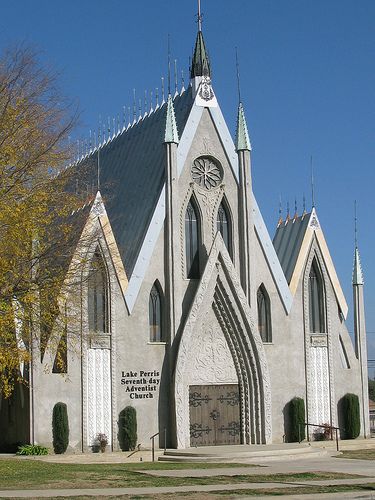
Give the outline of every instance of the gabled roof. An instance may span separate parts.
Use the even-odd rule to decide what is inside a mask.
[[[304,236],[310,220],[311,213],[307,213],[299,217],[293,218],[280,223],[276,231],[273,242],[278,257],[288,283],[290,283],[301,247]]]
[[[280,223],[276,231],[273,243],[293,297],[296,292],[298,284],[302,275],[314,237],[316,238],[318,244],[324,260],[326,268],[334,290],[338,303],[345,318],[347,317],[348,307],[340,284],[319,221],[314,207],[311,212],[300,217],[296,217]]]
[[[167,111],[167,102],[101,146],[99,152],[100,190],[113,231],[126,271],[127,276],[131,276],[141,247],[165,182],[165,147],[163,143],[165,138]],[[193,102],[191,88],[174,98],[175,123],[179,132],[183,132]],[[97,149],[81,162],[91,164],[90,183],[96,182],[98,157]]]

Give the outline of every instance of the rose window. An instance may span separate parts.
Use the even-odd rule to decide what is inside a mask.
[[[195,159],[192,166],[191,173],[193,181],[200,186],[208,190],[215,188],[220,185],[223,177],[223,173],[220,164],[210,157],[200,157]]]

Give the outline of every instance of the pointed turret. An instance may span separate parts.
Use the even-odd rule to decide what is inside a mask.
[[[366,337],[365,315],[363,286],[364,282],[358,247],[355,244],[353,275],[353,291],[354,313],[354,325],[355,347],[356,355],[359,361],[361,378],[362,420],[362,434],[365,438],[370,436],[369,415],[368,388],[367,346]]]
[[[164,143],[172,143],[179,144],[179,139],[174,109],[173,100],[170,94],[167,101],[166,123]]]
[[[243,107],[239,94],[239,100],[237,120],[236,139],[235,144],[238,157],[239,173],[239,216],[240,220],[239,229],[240,251],[241,259],[241,270],[240,274],[242,287],[248,299],[250,306],[252,302],[251,277],[253,273],[252,267],[253,259],[251,255],[251,246],[249,236],[252,232],[253,228],[252,209],[252,191],[251,168],[251,160],[250,156],[251,146]]]
[[[197,35],[193,57],[192,61],[190,74],[192,80],[196,77],[200,77],[205,76],[211,77],[211,73],[210,64],[208,56],[206,49],[202,31],[199,28]]]
[[[238,107],[237,123],[236,136],[236,151],[251,151],[251,145],[247,125],[243,106],[241,101]]]
[[[354,261],[353,269],[352,282],[353,286],[356,285],[363,285],[364,283],[362,268],[360,260],[360,257],[358,247],[355,248]]]

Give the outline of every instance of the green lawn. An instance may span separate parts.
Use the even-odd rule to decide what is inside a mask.
[[[0,489],[87,488],[163,486],[172,486],[214,484],[232,484],[248,482],[291,481],[322,479],[356,478],[356,475],[318,472],[310,473],[262,475],[252,475],[244,474],[233,476],[219,476],[195,478],[189,477],[178,478],[174,477],[157,477],[146,474],[147,470],[163,470],[219,467],[228,466],[228,464],[186,463],[182,464],[170,463],[103,464],[59,464],[36,460],[14,459],[1,459],[0,464]],[[243,464],[230,464],[231,467],[238,466],[243,468]]]
[[[361,492],[367,491],[371,495],[375,490],[375,483],[350,486],[317,486],[299,487],[291,488],[291,487],[267,489],[263,489],[251,490],[253,489],[240,490],[235,488],[229,491],[225,490],[212,492],[197,492],[161,494],[131,495],[114,495],[102,497],[103,496],[75,496],[73,500],[94,500],[98,499],[115,500],[170,500],[187,498],[190,500],[223,500],[230,495],[232,499],[234,497],[244,496],[248,497],[251,496],[255,497],[273,495],[283,496],[319,493],[331,493],[348,492],[352,491]],[[58,497],[62,500],[72,500],[72,497]],[[51,500],[56,497],[50,497]],[[35,497],[35,500],[40,500]]]
[[[342,455],[339,455],[338,458],[361,459],[368,460],[375,460],[375,449],[364,449],[360,450],[347,450],[342,452]]]

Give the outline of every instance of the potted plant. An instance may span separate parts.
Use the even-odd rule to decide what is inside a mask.
[[[103,454],[104,453],[107,445],[108,444],[108,440],[107,436],[103,433],[98,433],[96,439],[99,444],[100,450]]]

